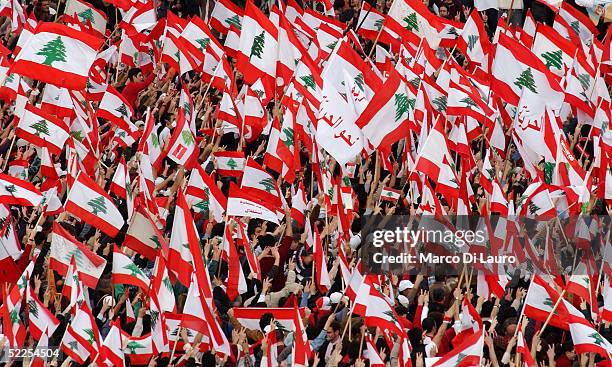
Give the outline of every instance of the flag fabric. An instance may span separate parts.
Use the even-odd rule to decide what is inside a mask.
[[[18,123],[16,131],[16,135],[40,147],[46,147],[53,155],[60,155],[62,151],[66,141],[70,136],[68,128],[64,122],[59,119],[32,105],[27,103],[24,110],[24,114],[18,119]]]
[[[405,137],[408,129],[409,120],[415,105],[416,97],[410,90],[397,71],[393,71],[383,86],[375,95],[355,123],[360,128],[370,144],[371,148],[382,148],[389,147],[397,141]]]
[[[49,333],[52,335],[61,322],[50,312],[38,298],[31,286],[29,285],[26,300],[29,319],[29,329],[30,333],[36,341],[41,341],[45,332]]]
[[[6,205],[38,206],[42,201],[43,197],[39,190],[33,186],[30,182],[18,179],[6,174],[0,173],[0,200]]]
[[[236,5],[230,0],[220,0],[216,2],[209,21],[211,26],[222,34],[227,34],[229,31],[231,26],[234,26],[239,32],[242,28],[242,20],[243,12],[241,8]]]
[[[274,79],[276,74],[276,70],[278,47],[278,29],[276,25],[257,8],[253,1],[247,1],[243,17],[241,23],[241,28],[239,48],[236,60],[238,68],[243,74],[245,82],[249,84],[255,83],[257,79],[262,78],[266,87],[266,91],[272,93],[274,86]]]
[[[160,249],[167,253],[168,245],[165,240],[163,235],[156,226],[154,222],[144,208],[138,207],[135,211],[126,233],[123,244],[127,247],[135,251],[148,259],[155,259]]]
[[[78,241],[69,233],[58,224],[54,223],[50,252],[50,267],[57,271],[62,275],[66,275],[73,256],[76,261],[77,270],[83,283],[94,290],[101,276],[107,261],[90,250],[83,244]]]
[[[491,89],[508,102],[513,105],[518,106],[521,94],[521,90],[527,90],[533,93],[535,97],[554,108],[558,109],[563,100],[563,96],[559,84],[548,70],[542,61],[537,58],[533,53],[524,46],[503,33],[500,33],[495,56],[493,61],[491,74],[492,80]]]
[[[96,57],[97,51],[103,43],[101,39],[83,32],[75,30],[65,25],[41,22],[37,27],[15,59],[14,64],[9,68],[9,73],[15,73],[58,86],[76,90],[85,89],[89,70]]]
[[[327,266],[326,254],[323,249],[321,239],[317,229],[315,228],[314,236],[313,251],[313,265],[315,268],[316,283],[321,293],[326,293],[331,287],[331,283],[329,273]]]
[[[242,175],[246,160],[243,152],[233,151],[221,151],[216,153],[215,151],[214,156],[217,162],[217,171],[220,175],[241,177]]]
[[[169,246],[168,267],[181,283],[186,286],[191,283],[191,276],[194,271],[197,256],[201,256],[201,251],[199,247],[200,240],[197,229],[187,205],[186,198],[180,190],[175,209],[172,234],[171,234]]]
[[[195,212],[200,213],[211,212],[214,220],[218,223],[222,222],[227,206],[227,199],[217,186],[213,178],[206,173],[202,167],[198,165],[192,171],[185,191],[185,195],[187,202]]]
[[[260,318],[267,313],[271,313],[274,318],[276,328],[285,331],[292,331],[296,330],[295,317],[295,309],[284,307],[280,308],[270,307],[234,307],[234,316],[239,323],[246,328],[252,330],[259,330],[263,331],[259,323]],[[305,309],[301,308],[299,310],[300,317],[304,317],[305,313]]]
[[[66,7],[64,11],[64,16],[73,16],[79,20],[84,26],[91,27],[97,31],[101,36],[105,35],[106,26],[108,21],[106,14],[87,3],[79,0],[70,0],[66,2]]]
[[[143,289],[149,289],[150,280],[140,268],[126,255],[122,252],[120,248],[115,245],[113,252],[112,279],[113,283],[118,283],[135,285]]]
[[[279,219],[274,208],[267,203],[258,199],[248,190],[239,189],[235,184],[231,183],[229,193],[227,205],[227,215],[241,217],[246,216],[252,218],[258,218],[264,220],[270,221],[277,224],[279,223]]]
[[[61,341],[60,347],[65,354],[77,362],[83,364],[91,356],[97,355],[100,348],[100,334],[95,319],[85,301],[78,309],[74,317],[68,326]]]
[[[76,215],[84,221],[97,228],[98,228],[113,238],[119,233],[125,222],[120,212],[116,207],[108,193],[103,190],[84,172],[80,172],[70,190],[65,206],[67,211]]]

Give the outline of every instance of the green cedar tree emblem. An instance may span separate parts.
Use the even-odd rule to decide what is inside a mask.
[[[66,62],[66,48],[61,36],[56,36],[58,37],[46,43],[41,50],[40,50],[35,54],[46,58],[43,62],[43,65],[52,66],[53,62],[59,61]]]

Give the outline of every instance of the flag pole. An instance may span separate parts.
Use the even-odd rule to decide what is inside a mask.
[[[5,156],[5,160],[3,166],[3,171],[6,170],[12,149],[15,142],[16,136],[17,135],[13,135],[13,136],[9,149],[6,154]]]
[[[175,353],[176,347],[178,343],[178,341],[181,337],[181,333],[183,328],[182,325],[179,325],[179,327],[177,330],[177,338],[174,343],[170,356],[169,361],[170,364],[173,365],[172,361]]]
[[[540,330],[540,335],[542,335],[542,334],[549,323],[557,308],[566,292],[566,289],[563,289],[563,290],[553,307],[553,308],[550,312],[545,322]]]

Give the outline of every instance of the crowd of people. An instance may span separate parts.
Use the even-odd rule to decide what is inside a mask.
[[[478,0],[291,1],[94,0],[0,0],[2,43],[0,50],[0,276],[2,286],[0,361],[4,366],[266,366],[565,367],[611,366],[612,360],[612,251],[609,216],[612,210],[611,35],[605,2],[585,8],[571,1]],[[485,242],[468,244],[471,251],[515,256],[520,262],[484,268],[469,264],[370,268],[366,254],[371,250],[366,219],[398,217],[433,216],[448,228],[459,227],[460,216],[481,215],[478,227],[487,229]],[[419,242],[411,251],[450,251],[444,244]],[[514,216],[548,223],[532,230]]]

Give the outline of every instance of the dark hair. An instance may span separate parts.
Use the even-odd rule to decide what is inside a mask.
[[[129,80],[133,81],[133,78],[138,75],[138,74],[142,72],[140,68],[133,68],[128,71],[128,76]]]
[[[490,317],[493,309],[493,304],[492,302],[487,300],[482,304],[481,313],[480,312],[481,317]]]
[[[335,321],[331,323],[330,328],[334,331],[341,331],[341,324],[337,321]]]
[[[270,325],[271,321],[273,318],[273,317],[272,313],[266,313],[261,316],[259,321],[259,325],[262,331],[264,330],[266,326]]]
[[[431,317],[426,317],[422,322],[422,326],[424,331],[426,332],[430,332],[433,331],[433,330],[436,325],[435,320]]]

